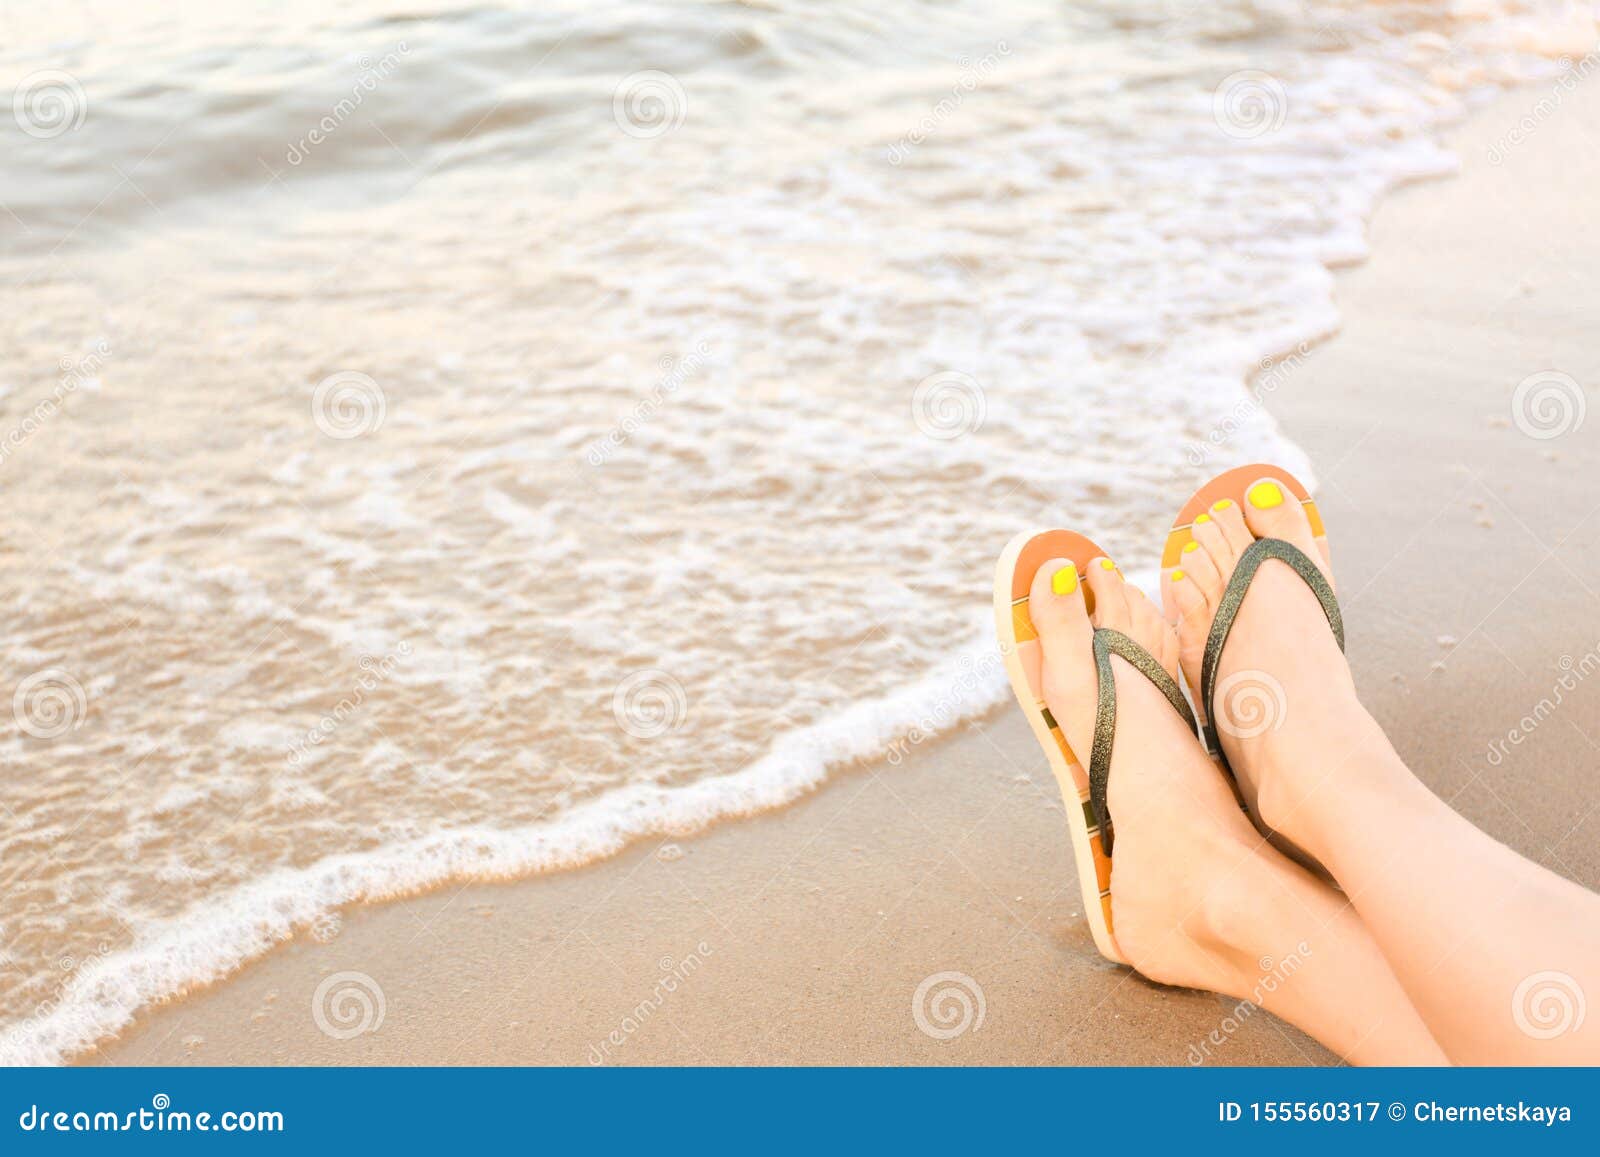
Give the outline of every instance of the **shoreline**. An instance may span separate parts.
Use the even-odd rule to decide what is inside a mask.
[[[1054,784],[1020,716],[1008,705],[903,758],[832,773],[792,804],[685,838],[633,843],[609,860],[507,883],[474,883],[347,910],[329,943],[298,936],[216,983],[142,1013],[121,1038],[79,1059],[94,1063],[587,1063],[593,1049],[608,1063],[1181,1063],[1229,1018],[1232,1000],[1157,987],[1099,958],[1085,927]],[[1404,186],[1385,197],[1369,227],[1370,259],[1336,271],[1341,332],[1314,347],[1270,392],[1268,408],[1314,463],[1351,623],[1350,653],[1363,694],[1406,758],[1456,808],[1515,848],[1592,887],[1600,883],[1600,857],[1570,827],[1587,806],[1580,772],[1595,755],[1577,719],[1543,728],[1493,766],[1483,748],[1547,694],[1574,642],[1562,636],[1589,604],[1579,575],[1598,569],[1569,504],[1600,459],[1583,429],[1549,441],[1524,436],[1509,419],[1511,389],[1528,375],[1555,368],[1581,382],[1600,379],[1581,320],[1600,299],[1581,205],[1600,167],[1582,151],[1584,113],[1600,111],[1597,94],[1580,88],[1538,134],[1492,163],[1489,152],[1538,95],[1525,87],[1502,95],[1446,135],[1463,160],[1459,177]],[[1267,1014],[1245,1017],[1206,1063],[1329,1063],[1337,1058]],[[368,1008],[383,1010],[377,1029],[350,1037],[317,1003],[318,990],[345,973],[367,977]],[[929,980],[964,991],[974,1026],[947,1040],[918,1027],[913,998]],[[1548,582],[1507,599],[1504,559],[1547,553]],[[657,1004],[658,983],[693,956],[697,966]]]
[[[835,754],[852,753],[857,763],[885,751],[891,764],[935,734],[921,728],[929,713],[924,704],[952,705],[961,723],[977,720],[998,707],[1009,691],[1003,680],[986,685],[971,673],[986,666],[999,673],[988,640],[979,640],[916,682],[842,712],[817,725],[786,733],[770,754],[738,771],[672,788],[641,787],[637,792],[613,792],[576,808],[556,824],[509,830],[459,829],[374,851],[329,857],[305,869],[276,871],[214,901],[212,919],[204,924],[185,918],[162,930],[143,946],[102,958],[80,1003],[90,1011],[59,1003],[40,1034],[52,1056],[69,1062],[97,1046],[73,1047],[61,1042],[86,1035],[85,1021],[101,1032],[101,1044],[114,1039],[147,1010],[169,1003],[168,991],[193,992],[221,983],[294,939],[342,924],[342,913],[359,906],[381,906],[469,883],[516,883],[602,863],[639,844],[699,836],[720,824],[778,812],[829,784],[844,763]],[[123,996],[136,984],[145,1007],[126,1020],[106,1012],[109,994]],[[24,1058],[28,1048],[0,1040],[0,1063],[35,1063],[7,1057],[7,1049]]]

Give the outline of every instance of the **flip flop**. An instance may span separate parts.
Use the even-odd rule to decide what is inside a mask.
[[[1064,530],[1024,531],[1010,542],[997,562],[994,595],[997,635],[1011,686],[1052,768],[1063,796],[1088,921],[1098,950],[1111,961],[1127,963],[1114,938],[1110,895],[1114,828],[1106,806],[1106,790],[1116,727],[1116,692],[1110,656],[1117,653],[1153,682],[1194,731],[1197,724],[1180,687],[1145,649],[1122,632],[1098,627],[1093,633],[1093,651],[1098,673],[1098,694],[1095,732],[1087,769],[1070,745],[1044,701],[1042,689],[1042,650],[1027,606],[1033,580],[1040,567],[1053,559],[1068,558],[1078,571],[1080,584],[1091,561],[1106,554],[1087,537]],[[1087,609],[1093,612],[1093,595],[1086,583],[1082,587]]]
[[[1345,644],[1342,614],[1330,584],[1315,561],[1287,541],[1263,537],[1245,549],[1228,582],[1210,627],[1202,661],[1201,687],[1194,689],[1204,719],[1202,738],[1208,752],[1238,783],[1225,757],[1217,732],[1217,715],[1213,701],[1218,666],[1229,635],[1253,579],[1264,561],[1275,558],[1289,566],[1315,594],[1342,651]],[[1166,577],[1179,565],[1185,546],[1194,539],[1192,529],[1197,518],[1205,518],[1218,502],[1229,500],[1244,505],[1247,488],[1260,479],[1272,479],[1303,505],[1316,543],[1325,548],[1326,536],[1322,517],[1304,485],[1287,471],[1268,463],[1242,466],[1215,477],[1192,496],[1180,511],[1163,549],[1162,572]],[[1280,848],[1312,868],[1326,874],[1326,870],[1316,859],[1281,836],[1273,837]]]

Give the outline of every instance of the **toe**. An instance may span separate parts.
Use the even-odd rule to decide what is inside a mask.
[[[1191,527],[1192,538],[1210,557],[1222,574],[1230,574],[1240,552],[1218,522],[1211,514],[1203,512],[1196,517]]]
[[[1201,665],[1212,616],[1212,606],[1201,587],[1183,567],[1169,572],[1164,585],[1164,594],[1169,616],[1175,620],[1179,666],[1191,689],[1199,689]]]
[[[1029,615],[1039,635],[1047,659],[1053,655],[1063,654],[1063,648],[1086,643],[1092,631],[1083,595],[1082,586],[1074,564],[1067,559],[1053,559],[1041,566],[1033,579],[1029,601]]]
[[[1038,635],[1042,654],[1041,687],[1047,705],[1066,733],[1068,741],[1076,752],[1088,740],[1074,724],[1082,713],[1070,709],[1080,699],[1091,692],[1097,678],[1091,645],[1093,632],[1083,594],[1083,585],[1072,561],[1057,558],[1042,565],[1033,579],[1029,600],[1029,615]]]
[[[1239,504],[1231,499],[1221,499],[1210,508],[1209,517],[1219,529],[1229,544],[1235,559],[1253,542],[1254,537],[1246,523],[1244,513]]]
[[[1129,633],[1131,623],[1128,606],[1127,589],[1120,574],[1110,559],[1100,557],[1091,560],[1087,568],[1087,582],[1094,598],[1093,622],[1096,627],[1107,628]]]
[[[1162,643],[1159,658],[1162,666],[1175,681],[1183,679],[1180,658],[1180,646],[1177,634],[1170,624],[1165,624],[1160,638]]]
[[[1302,503],[1276,479],[1262,478],[1247,488],[1244,515],[1250,529],[1258,538],[1273,537],[1289,542],[1325,568],[1326,561],[1313,536],[1309,520]]]
[[[1174,680],[1178,679],[1177,648],[1175,633],[1152,602],[1137,588],[1127,587],[1127,597],[1131,626],[1130,636],[1156,659]]]
[[[1216,558],[1199,539],[1195,539],[1185,545],[1179,557],[1178,567],[1185,572],[1188,579],[1198,586],[1207,600],[1214,605],[1219,599],[1226,575],[1231,574],[1234,562],[1230,557]]]

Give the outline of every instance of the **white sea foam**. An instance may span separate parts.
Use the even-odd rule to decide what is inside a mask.
[[[792,802],[820,784],[834,765],[879,757],[910,732],[931,734],[988,710],[1009,694],[988,628],[979,637],[932,673],[883,697],[854,705],[818,724],[784,733],[768,754],[736,772],[719,774],[679,787],[627,786],[574,809],[558,821],[510,829],[482,827],[445,831],[368,852],[328,856],[306,869],[277,870],[208,901],[203,910],[146,926],[134,947],[103,954],[74,975],[47,1004],[0,1034],[0,1065],[54,1064],[128,1026],[137,1010],[225,975],[343,905],[403,896],[452,880],[504,878],[576,866],[614,854],[639,837],[691,834],[718,820],[750,815]],[[929,704],[942,705],[939,715],[929,718]]]

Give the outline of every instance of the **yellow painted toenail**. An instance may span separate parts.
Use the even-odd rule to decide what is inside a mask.
[[[1116,568],[1115,564],[1112,560],[1103,558],[1100,561],[1101,568],[1106,571],[1114,571]]]
[[[1210,522],[1210,516],[1205,513],[1200,513],[1194,520],[1195,524],[1202,524]]]
[[[1075,568],[1069,565],[1058,570],[1052,577],[1052,592],[1059,596],[1071,595],[1078,587],[1078,578]]]
[[[1183,546],[1181,553],[1186,554],[1191,553],[1199,548],[1198,542],[1191,540]]]
[[[1228,499],[1222,499],[1213,505],[1212,510],[1219,511],[1225,510],[1229,508],[1233,505],[1232,501]]]
[[[1185,573],[1181,570],[1174,570],[1171,574],[1171,580],[1175,582],[1181,580],[1185,577]]]
[[[1247,496],[1251,504],[1259,509],[1271,509],[1283,503],[1283,493],[1276,483],[1268,481],[1263,481],[1252,487]]]

